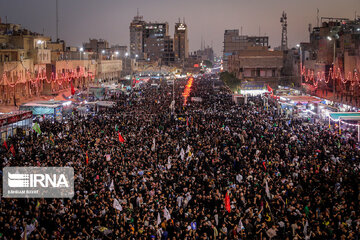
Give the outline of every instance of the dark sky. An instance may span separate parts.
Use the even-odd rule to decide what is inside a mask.
[[[59,36],[66,41],[67,45],[79,46],[90,38],[102,38],[107,40],[112,44],[129,45],[129,25],[138,8],[146,21],[168,21],[170,28],[170,35],[174,33],[174,24],[179,17],[184,18],[189,28],[190,51],[199,50],[202,36],[208,46],[212,43],[216,53],[220,54],[222,49],[223,35],[225,29],[240,29],[242,25],[244,35],[258,35],[260,25],[260,33],[269,35],[270,44],[273,48],[280,44],[281,34],[281,26],[279,20],[284,9],[288,16],[288,39],[290,47],[301,41],[308,41],[308,23],[316,24],[316,8],[320,9],[320,16],[333,17],[344,17],[353,19],[356,10],[360,16],[360,0],[59,0]],[[0,16],[4,22],[7,15],[8,22],[17,23],[30,30],[42,33],[44,28],[44,34],[55,38],[55,0],[0,0]]]

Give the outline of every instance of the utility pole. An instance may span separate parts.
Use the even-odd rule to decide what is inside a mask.
[[[56,0],[56,41],[57,43],[59,39],[58,32],[58,0]]]
[[[333,41],[333,73],[336,73],[335,72],[335,70],[337,69],[335,69],[336,53],[336,39],[334,36]],[[334,102],[335,100],[336,85],[336,81],[335,74],[334,74],[333,74],[333,94]]]

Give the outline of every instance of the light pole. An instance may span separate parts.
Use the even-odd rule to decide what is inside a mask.
[[[102,50],[101,52],[101,56],[100,61],[101,67],[102,69],[102,62],[104,53],[105,55],[105,50]],[[103,81],[105,81],[105,73],[104,76],[102,72],[100,76],[102,77]]]
[[[129,55],[127,51],[125,54],[125,68],[124,66],[125,70],[125,71],[127,75],[127,65],[128,55]],[[129,73],[130,73],[130,72],[129,71]]]
[[[302,52],[301,45],[299,44],[295,45],[299,48],[300,62],[300,85],[301,83],[300,87],[302,88],[302,69],[303,65],[302,58]]]
[[[336,39],[337,38],[328,36],[327,38],[329,41],[333,41],[333,64],[332,62],[333,68],[332,67],[333,73],[335,73],[335,69],[336,53]],[[336,83],[335,74],[333,74],[333,98],[335,102],[335,95],[336,87]],[[329,74],[331,74],[330,72]]]
[[[79,49],[80,53],[80,60],[82,60],[82,54],[84,50],[82,47]]]

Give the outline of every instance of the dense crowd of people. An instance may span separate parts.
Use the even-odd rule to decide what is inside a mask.
[[[360,154],[356,139],[345,132],[340,135],[321,123],[313,124],[306,120],[285,117],[277,112],[274,104],[265,109],[261,97],[250,98],[251,103],[244,105],[235,105],[228,91],[222,86],[214,86],[215,79],[195,79],[186,106],[183,106],[183,91],[186,81],[176,80],[175,91],[175,109],[173,113],[169,107],[172,101],[173,87],[163,82],[158,90],[148,85],[131,93],[114,96],[117,106],[94,115],[82,116],[76,114],[65,123],[45,121],[40,124],[42,134],[32,132],[29,136],[18,135],[9,140],[16,150],[15,156],[3,149],[2,156],[3,166],[69,166],[75,169],[75,196],[71,199],[1,199],[0,234],[3,239],[123,239],[260,239],[359,239],[360,225],[359,211],[360,189],[359,178]],[[191,97],[201,97],[201,101],[191,101]],[[125,141],[119,143],[119,132]]]

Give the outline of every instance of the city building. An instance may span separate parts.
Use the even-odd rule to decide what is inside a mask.
[[[307,90],[316,94],[324,94],[333,93],[331,98],[351,104],[360,104],[360,78],[359,74],[360,68],[360,18],[352,20],[345,18],[327,18],[321,17],[321,26],[310,29],[310,43],[299,43],[300,58],[302,69],[298,68],[301,75],[303,85]]]
[[[238,51],[241,51],[247,49],[248,47],[259,46],[268,47],[269,40],[268,36],[255,36],[239,35],[239,30],[237,29],[233,29],[235,30],[225,30],[224,36],[223,57],[223,66],[224,70],[228,70],[227,65],[228,58],[229,56],[237,54]]]
[[[170,36],[166,36],[164,40],[164,50],[162,58],[162,64],[168,66],[174,64],[175,60],[175,54],[173,48],[174,41]]]
[[[122,58],[120,59],[127,57],[128,55],[128,47],[126,46],[117,45],[113,45],[112,47],[111,45],[110,52],[112,53],[118,56],[116,57],[118,58]]]
[[[153,23],[149,22],[151,23],[146,23],[145,26],[143,33],[144,41],[144,57],[149,61],[157,61],[160,59],[162,59],[164,51],[165,39],[169,34],[169,28],[168,23]]]
[[[268,84],[272,86],[277,86],[281,78],[282,70],[284,64],[284,60],[283,51],[273,51],[269,50],[266,46],[252,46],[254,47],[249,47],[243,50],[239,50],[236,54],[228,56],[228,71],[233,74],[239,79],[245,81],[260,83],[264,83]]]
[[[201,49],[197,51],[196,52],[197,57],[203,61],[207,61],[214,62],[214,52],[212,47],[211,47],[208,46],[203,49]]]
[[[145,25],[146,24],[141,15],[140,17],[138,13],[130,24],[129,30],[130,28],[130,57],[133,58],[143,58],[144,44],[144,40],[143,33]]]
[[[6,104],[13,103],[14,105],[21,99],[28,97],[36,96],[40,95],[43,89],[43,85],[44,79],[39,78],[39,75],[46,69],[46,65],[51,62],[51,50],[47,49],[47,43],[50,39],[50,38],[23,28],[18,24],[4,23],[3,24],[0,19],[0,104]]]
[[[169,37],[169,26],[167,22],[145,22],[142,17],[138,13],[130,24],[130,58],[143,61],[146,66],[147,62],[157,62],[160,66],[164,65],[168,66],[177,64],[183,66],[184,61],[189,57],[188,31],[187,26],[183,21],[183,23],[179,22],[175,24],[174,38]]]
[[[103,39],[89,39],[89,42],[83,43],[83,47],[84,51],[100,53],[101,52],[104,50],[107,50],[109,47],[109,42]]]
[[[119,79],[122,74],[123,64],[122,57],[127,58],[126,54],[127,50],[127,46],[113,46],[113,48],[109,48],[109,43],[104,40],[90,39],[89,43],[85,43],[83,48],[73,47],[67,47],[64,41],[60,41],[53,42],[50,38],[23,28],[20,25],[8,23],[4,24],[0,22],[0,104],[10,105],[18,105],[24,100],[45,95],[59,94],[63,90],[69,91],[71,84],[77,88],[84,89],[94,82],[105,82]],[[134,66],[130,61],[130,69]],[[125,64],[127,71],[129,67]],[[103,57],[103,51],[106,51]]]
[[[189,57],[189,48],[188,31],[187,24],[186,26],[185,22],[181,23],[179,18],[179,22],[175,23],[174,40],[174,48],[175,60],[180,62],[183,61]]]

